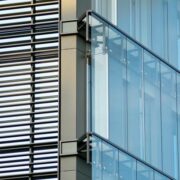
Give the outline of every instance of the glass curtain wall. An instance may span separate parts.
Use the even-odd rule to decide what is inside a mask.
[[[107,24],[95,15],[92,15],[90,19],[91,21],[91,40],[92,60],[91,67],[92,117],[92,130],[97,133],[113,142],[124,149],[177,179],[178,177],[178,153],[180,149],[177,124],[180,127],[178,120],[180,90],[179,89],[179,76],[178,72],[159,60],[159,59],[120,32],[112,26]]]
[[[127,180],[168,180],[172,179],[155,170],[131,156],[130,155],[123,152],[119,149],[115,147],[101,139],[95,136],[92,136],[92,179],[97,180],[120,180],[118,179]]]
[[[96,12],[102,15],[115,24],[127,33],[160,56],[173,65],[180,68],[180,0],[110,0],[106,1],[102,0],[93,0],[93,7]]]

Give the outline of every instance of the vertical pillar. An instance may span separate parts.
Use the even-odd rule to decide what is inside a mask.
[[[61,162],[60,174],[61,180],[91,180],[91,175],[90,166],[85,161],[78,157],[77,150],[77,141],[81,136],[85,134],[86,130],[86,75],[85,40],[78,36],[77,27],[77,20],[86,10],[90,9],[91,5],[91,0],[61,0],[61,22],[62,28],[61,41],[61,122],[60,126],[61,136],[61,151],[60,164]]]

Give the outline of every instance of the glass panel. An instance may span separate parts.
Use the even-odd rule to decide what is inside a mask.
[[[107,27],[97,19],[93,18],[92,19],[92,29],[91,33],[92,39],[92,44],[91,48],[92,52],[92,100],[93,107],[92,108],[92,115],[93,123],[92,125],[95,132],[103,136],[104,137],[108,138],[108,86],[108,54],[106,50],[104,49],[108,49],[106,47],[105,39]]]
[[[146,143],[145,141],[146,147],[146,161],[152,164],[160,169],[162,168],[161,147],[161,116],[160,111],[161,113],[160,106],[160,65],[158,60],[147,52],[145,50],[144,57],[144,95],[145,115],[145,131]]]
[[[99,16],[98,19],[95,15],[92,19],[91,39],[92,45],[92,61],[91,65],[92,95],[92,109],[93,131],[110,140],[119,146],[124,149],[170,175],[174,177],[178,177],[178,150],[177,113],[178,106],[177,108],[177,95],[176,91],[179,93],[176,87],[176,73],[173,69],[156,57],[156,58],[149,52],[141,47],[124,35],[114,27],[105,23]]]
[[[167,52],[167,4],[165,0],[152,0],[152,36],[152,48],[154,52],[158,54],[162,57],[166,57],[168,56],[166,52]],[[158,25],[158,29],[157,27]]]
[[[102,163],[101,165],[102,161],[101,155],[102,153],[102,143],[100,139],[94,136],[92,138],[92,179],[97,180],[102,180]]]
[[[105,180],[118,180],[118,153],[117,149],[112,146],[107,144],[108,143],[103,143],[102,146],[102,179]]]
[[[167,0],[168,4],[168,44],[169,56],[168,58],[172,65],[173,64],[176,68],[178,65],[178,60],[177,62],[178,56],[178,37],[179,34],[178,29],[179,29],[178,24],[178,18],[180,18],[178,13],[179,13],[180,13],[180,8],[178,12],[178,4],[180,1],[178,0]],[[180,62],[180,59],[179,60]]]
[[[127,79],[128,87],[127,91],[128,95],[128,150],[137,156],[143,158],[144,160],[144,130],[143,113],[143,109],[142,102],[143,98],[142,91],[142,49],[138,46],[130,41],[128,41],[127,44]]]
[[[109,64],[109,114],[109,118],[110,140],[114,142],[120,146],[120,147],[127,148],[127,106],[126,99],[127,95],[126,76],[126,52],[125,54],[126,41],[124,37],[119,33],[115,30],[111,28],[109,28],[108,46]]]
[[[170,180],[170,179],[156,172],[155,175],[155,180]]]
[[[138,33],[140,34],[140,37],[138,37],[138,41],[139,39],[143,44],[144,45],[148,47],[151,47],[152,45],[152,41],[151,43],[152,37],[152,29],[151,25],[152,27],[151,20],[152,22],[151,9],[151,0],[141,0],[140,3],[140,10],[141,16],[137,16],[140,18],[140,28]]]
[[[154,178],[154,174],[152,169],[140,163],[137,163],[137,180],[153,180]]]
[[[121,152],[119,152],[119,176],[121,180],[136,180],[136,161],[132,158],[125,154]]]
[[[178,115],[178,146],[179,158],[179,162],[178,160],[179,164],[179,180],[180,178],[180,75],[177,75],[177,99],[178,113],[177,111]]]
[[[131,30],[131,15],[130,17],[131,12],[131,8],[130,3],[131,5],[131,0],[118,0],[118,7],[117,14],[118,20],[117,25],[123,30],[127,33],[130,34]]]
[[[178,161],[177,150],[177,117],[176,96],[176,79],[175,72],[167,66],[165,64],[161,64],[161,96],[162,116],[162,137],[163,153],[162,151],[163,157],[163,170],[168,174],[172,176],[177,178],[177,166]]]

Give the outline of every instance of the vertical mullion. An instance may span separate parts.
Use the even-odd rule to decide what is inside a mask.
[[[34,123],[34,116],[36,116],[32,113],[31,113],[30,117],[30,143],[33,144],[34,142],[34,126],[33,121]],[[34,151],[34,147],[32,146],[30,146],[30,161],[29,170],[30,174],[33,174],[33,170],[34,154],[33,156]],[[35,46],[34,44],[35,40],[35,36],[33,35],[34,33],[34,26],[31,26],[31,52],[33,52],[35,50]],[[35,93],[31,93],[31,104],[30,106],[31,108],[31,112],[32,112],[36,111],[35,110],[35,104],[33,103],[32,102],[35,102]],[[35,22],[35,16],[32,15],[35,13],[35,7],[36,6],[31,6],[31,24],[34,24]],[[31,91],[34,92],[35,92],[35,83],[31,83]],[[31,63],[31,71],[34,72],[35,72],[35,64],[33,63]],[[35,80],[35,74],[31,73],[31,81],[34,82]],[[31,61],[33,62],[35,60],[34,55],[34,53],[31,54]],[[33,5],[35,2],[35,0],[31,0],[31,4]],[[29,180],[32,180],[32,178],[33,177],[29,176]]]

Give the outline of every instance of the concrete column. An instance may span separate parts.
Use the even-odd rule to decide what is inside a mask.
[[[77,29],[77,23],[76,21],[86,10],[91,9],[91,0],[61,0],[61,17],[63,33],[61,37],[61,122],[60,126],[61,134],[61,155],[60,160],[61,164],[60,173],[61,180],[91,180],[91,170],[90,165],[85,163],[87,162],[78,157],[77,152],[77,141],[80,137],[86,133],[86,62],[87,64],[85,55],[86,51],[85,46],[85,40],[78,36]]]

